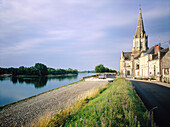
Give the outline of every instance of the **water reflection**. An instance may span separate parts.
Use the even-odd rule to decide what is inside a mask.
[[[6,80],[5,79],[5,77],[0,77],[0,81]]]
[[[95,74],[93,73],[94,74],[87,73],[89,74],[84,73],[80,73],[77,75],[57,76],[45,77],[41,77],[33,78],[26,76],[28,77],[0,77],[0,106],[4,105],[32,96],[42,93],[46,91],[52,90],[52,89],[60,87],[77,81],[83,79],[81,78],[86,76],[93,75]]]
[[[62,76],[52,77],[48,77],[49,82],[51,80],[55,80],[62,81],[67,79],[68,80],[77,79],[77,76],[79,75],[73,75],[69,76]]]
[[[79,75],[73,75],[71,76],[60,76],[46,77],[30,77],[32,78],[28,77],[11,77],[11,82],[12,80],[13,84],[17,84],[17,83],[21,84],[26,83],[26,84],[30,84],[34,85],[35,88],[41,88],[45,86],[46,86],[47,82],[47,81],[54,80],[60,81],[67,80],[77,79],[77,76]]]

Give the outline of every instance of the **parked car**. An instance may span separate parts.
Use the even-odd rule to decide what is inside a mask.
[[[98,78],[101,79],[105,79],[105,76],[103,75],[99,75]]]

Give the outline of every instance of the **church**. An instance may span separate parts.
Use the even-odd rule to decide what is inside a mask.
[[[169,47],[167,48],[163,48],[161,47],[161,43],[150,48],[148,46],[148,36],[145,31],[142,16],[141,8],[140,7],[139,12],[137,27],[135,34],[133,37],[133,45],[132,52],[121,52],[120,63],[119,75],[126,77],[140,78],[151,79],[155,79],[159,81],[170,83],[170,41],[169,43]]]

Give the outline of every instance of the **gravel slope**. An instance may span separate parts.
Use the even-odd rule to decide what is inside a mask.
[[[25,125],[26,122],[33,121],[31,120],[46,112],[53,114],[55,114],[58,110],[62,110],[64,107],[68,106],[71,102],[75,102],[78,98],[83,96],[87,94],[90,90],[95,89],[107,84],[109,82],[97,81],[84,81],[76,83],[72,85],[71,85],[48,92],[45,93],[27,100],[14,104],[11,106],[5,108],[1,111],[0,112],[0,126],[18,126]]]

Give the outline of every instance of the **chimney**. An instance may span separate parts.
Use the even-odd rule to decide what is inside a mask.
[[[157,54],[159,50],[159,46],[157,45],[155,45],[154,48],[155,51],[154,54]]]

